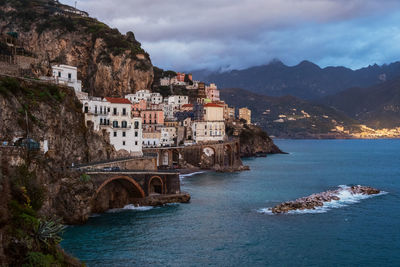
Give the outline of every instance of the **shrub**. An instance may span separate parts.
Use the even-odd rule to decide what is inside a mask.
[[[91,179],[90,175],[89,175],[85,173],[84,173],[80,176],[80,180],[84,182],[89,182]]]
[[[28,262],[22,266],[26,267],[30,266],[35,267],[50,267],[57,263],[52,255],[46,254],[44,254],[40,252],[29,252],[27,255],[26,262]]]
[[[39,218],[39,222],[38,224],[35,228],[35,237],[37,240],[42,242],[48,245],[51,244],[56,244],[60,243],[62,239],[61,239],[60,235],[61,233],[65,228],[65,226],[61,224],[59,220],[47,220],[49,221],[41,220]]]

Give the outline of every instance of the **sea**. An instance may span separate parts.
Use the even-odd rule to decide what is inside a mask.
[[[193,196],[189,204],[172,204],[161,207],[136,207],[132,205],[93,216],[83,225],[66,227],[61,245],[67,252],[85,262],[87,266],[400,266],[400,140],[275,140],[276,144],[289,154],[270,155],[265,158],[243,158],[243,163],[250,166],[251,170],[237,173],[219,173],[207,172],[181,176],[181,188]],[[381,194],[371,197],[347,194],[341,194],[341,200],[326,204],[321,208],[274,216],[268,209],[280,203],[332,189],[343,188],[352,185],[366,185],[382,190]]]

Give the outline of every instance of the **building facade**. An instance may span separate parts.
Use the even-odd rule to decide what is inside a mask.
[[[80,92],[82,91],[82,87],[81,82],[77,77],[77,68],[73,66],[65,65],[56,65],[52,66],[52,76],[57,84],[62,84],[68,86],[73,87],[76,92]]]
[[[247,108],[240,108],[239,111],[239,119],[243,119],[247,122],[245,123],[251,124],[251,110]]]

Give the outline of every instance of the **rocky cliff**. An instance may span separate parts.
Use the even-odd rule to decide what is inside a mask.
[[[226,132],[228,136],[239,137],[240,139],[240,151],[241,157],[247,157],[256,156],[262,154],[271,154],[284,153],[274,144],[273,140],[269,137],[267,133],[257,126],[251,124],[247,124],[242,121],[236,121],[232,122],[228,122],[226,126]]]
[[[48,220],[52,221],[54,217],[60,218],[67,223],[75,223],[84,222],[90,214],[89,202],[94,193],[94,188],[91,182],[68,168],[73,163],[82,163],[90,161],[96,161],[114,157],[116,152],[109,143],[106,135],[98,134],[87,128],[84,123],[84,116],[81,110],[82,106],[71,89],[31,80],[6,77],[0,77],[0,119],[2,123],[0,129],[0,140],[9,142],[18,137],[29,137],[36,141],[48,141],[49,151],[45,154],[41,151],[28,151],[17,147],[0,147],[0,194],[1,198],[0,209],[0,262],[14,266],[20,266],[24,263],[29,263],[33,266],[39,266],[37,260],[49,262],[58,266],[69,266],[79,264],[68,257],[57,247],[57,240],[50,240],[44,244],[40,237],[40,224]]]
[[[83,89],[92,95],[101,96],[120,96],[142,89],[150,89],[153,79],[153,67],[149,55],[144,51],[132,32],[123,35],[116,29],[112,29],[95,19],[70,12],[71,7],[66,6],[54,1],[35,0],[31,1],[19,0],[1,0],[0,5],[0,33],[5,34],[11,32],[18,36],[17,40],[32,57],[36,58],[35,63],[32,67],[36,76],[49,75],[51,70],[51,65],[58,64],[66,64],[78,67],[79,73],[78,78],[83,80]]]

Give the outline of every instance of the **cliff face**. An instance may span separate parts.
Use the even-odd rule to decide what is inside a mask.
[[[111,29],[106,25],[92,18],[64,12],[65,6],[51,1],[36,0],[32,1],[4,1],[0,2],[0,33],[16,32],[18,35],[17,42],[22,45],[37,62],[33,67],[33,71],[37,76],[50,74],[52,64],[66,64],[78,67],[79,73],[78,77],[83,81],[83,89],[92,95],[101,96],[121,96],[142,89],[150,89],[153,79],[153,68],[148,54],[141,48],[141,44],[136,40],[133,33],[129,32],[125,35],[120,34],[117,29]]]
[[[239,121],[233,123],[231,122],[226,124],[226,133],[230,136],[239,136],[240,140],[240,151],[241,157],[248,157],[255,156],[260,153],[272,154],[283,153],[274,143],[267,133],[260,128],[254,125],[250,125]]]
[[[19,266],[28,261],[34,266],[38,266],[34,260],[41,257],[54,265],[56,261],[63,266],[72,266],[80,264],[64,254],[58,247],[55,240],[49,247],[35,237],[39,221],[50,219],[55,216],[61,218],[67,223],[75,223],[84,222],[90,214],[90,201],[94,193],[94,187],[90,180],[83,179],[80,174],[67,169],[73,163],[83,163],[89,161],[97,161],[115,157],[116,152],[109,143],[107,137],[86,128],[84,124],[84,114],[80,111],[82,107],[71,88],[61,87],[36,81],[4,77],[0,77],[0,119],[2,123],[0,129],[0,141],[11,141],[16,138],[28,136],[36,141],[48,140],[49,150],[45,155],[40,151],[26,152],[26,150],[15,147],[0,147],[0,261],[11,266]]]

